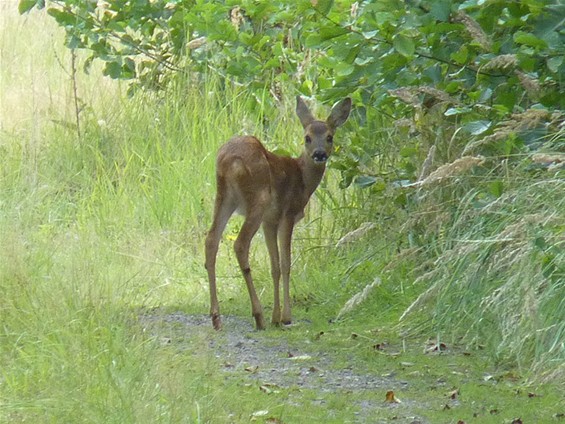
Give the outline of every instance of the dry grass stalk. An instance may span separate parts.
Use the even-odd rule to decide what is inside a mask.
[[[118,12],[110,9],[111,5],[109,2],[102,0],[98,0],[96,3],[96,12],[95,10],[96,15],[99,20],[103,20],[107,17],[111,19],[115,17],[118,13]]]
[[[514,70],[518,64],[518,60],[516,55],[512,54],[506,54],[500,55],[495,57],[488,62],[483,66],[483,70],[500,70],[505,71]]]
[[[196,49],[206,44],[206,37],[202,36],[203,37],[199,37],[192,40],[187,44],[187,48],[190,50]]]
[[[419,107],[421,102],[419,100],[417,96],[411,88],[398,88],[400,89],[388,90],[388,92],[390,95],[395,97],[406,103],[415,107]]]
[[[419,96],[421,93],[431,97],[440,103],[459,104],[458,100],[452,97],[444,91],[428,86],[419,86],[417,87],[408,87],[391,90],[387,90],[389,94],[414,107],[422,107],[422,100]]]
[[[335,320],[339,320],[341,317],[350,312],[354,309],[365,300],[366,300],[373,289],[381,284],[381,279],[377,276],[370,285],[369,283],[361,292],[359,292],[349,299],[339,312]]]
[[[438,274],[441,270],[442,269],[438,266],[437,259],[435,262],[435,268],[421,275],[414,280],[413,285],[417,285],[423,281],[430,280]]]
[[[503,127],[510,128],[515,131],[522,131],[536,128],[544,125],[551,120],[552,116],[549,111],[542,109],[528,109],[523,112],[512,114],[510,120],[505,121],[500,125]]]
[[[437,89],[433,87],[425,86],[420,86],[415,88],[419,93],[426,94],[442,102],[453,103],[457,103],[457,101],[444,91]]]
[[[376,223],[365,222],[358,228],[348,233],[341,238],[336,244],[336,248],[340,248],[353,242],[358,240],[367,234],[371,230],[376,227]]]
[[[412,119],[404,118],[400,119],[399,119],[394,122],[394,126],[399,128],[406,127],[412,128],[414,125],[414,123]]]
[[[240,26],[244,23],[244,18],[240,7],[238,6],[237,6],[230,10],[230,20],[235,29],[239,31]]]
[[[462,153],[463,155],[467,155],[474,151],[481,146],[485,145],[505,139],[514,135],[514,132],[509,129],[504,128],[496,131],[496,132],[490,135],[474,141],[467,144]]]
[[[407,248],[401,251],[390,261],[387,264],[382,270],[384,272],[388,271],[394,268],[406,258],[414,255],[423,249],[420,247],[410,247],[412,248]],[[426,261],[423,265],[429,265],[431,261]]]
[[[556,168],[560,168],[565,166],[565,154],[559,153],[536,153],[531,156],[532,162],[546,166],[552,169]]]
[[[515,74],[517,75],[519,80],[521,84],[524,88],[531,99],[535,99],[539,98],[541,91],[541,86],[538,79],[534,78],[519,70],[515,70]]]
[[[403,313],[398,320],[400,321],[404,320],[405,317],[424,304],[428,301],[435,297],[435,296],[441,287],[441,285],[436,282],[431,286],[416,299]]]
[[[463,11],[458,11],[454,17],[454,21],[462,23],[464,25],[467,32],[473,40],[477,42],[484,50],[490,51],[492,46],[487,34],[483,31],[481,27],[476,21]]]
[[[356,18],[357,18],[359,6],[359,4],[360,3],[356,2],[351,5],[350,14],[351,18],[355,19]]]
[[[544,125],[557,125],[561,120],[563,115],[555,116],[546,110],[540,109],[528,109],[523,112],[512,114],[510,119],[503,121],[498,125],[493,133],[487,136],[468,144],[463,151],[463,155],[468,154],[480,146],[491,143],[500,141],[512,137],[517,133],[537,128]]]
[[[483,156],[464,156],[451,163],[442,165],[423,180],[409,185],[410,186],[428,186],[437,183],[439,183],[449,178],[457,176],[476,166],[483,164],[485,160]]]
[[[423,180],[429,175],[431,167],[433,164],[434,159],[436,150],[436,145],[432,145],[429,150],[426,158],[422,165],[421,171],[419,177],[417,181],[421,181]]]

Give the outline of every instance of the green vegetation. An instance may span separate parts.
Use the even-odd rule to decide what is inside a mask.
[[[95,2],[56,1],[46,5],[56,22],[33,8],[44,2],[21,0],[19,15],[16,2],[0,3],[0,337],[0,422],[287,422],[411,422],[414,416],[426,422],[558,422],[564,415],[565,335],[565,204],[563,98],[562,6],[539,1],[509,2],[433,2],[420,4],[385,2],[258,2],[236,2],[130,2],[115,15],[112,8],[126,2],[109,2],[99,23]],[[288,363],[290,380],[303,371],[320,384],[305,387],[258,379],[253,367],[267,367],[259,361],[229,364],[220,348],[229,345],[229,326],[219,335],[206,326],[167,322],[172,313],[197,318],[209,310],[207,282],[203,264],[203,240],[211,218],[214,189],[214,155],[219,145],[236,133],[257,134],[271,150],[294,153],[300,150],[301,130],[293,111],[296,94],[315,95],[321,113],[345,93],[354,97],[356,112],[336,137],[340,149],[295,235],[292,291],[297,327],[252,332],[248,298],[230,245],[241,221],[230,222],[218,259],[219,292],[223,314],[250,322],[232,331],[272,351],[277,365]],[[271,292],[266,247],[257,235],[251,257],[262,302],[269,309]],[[368,390],[324,386],[324,374],[351,372],[364,379],[383,383]],[[356,306],[343,310],[346,302],[376,280],[375,286]],[[469,28],[481,29],[492,43],[484,46]],[[386,391],[393,390],[402,403],[385,404]],[[205,36],[206,44],[186,50],[187,42]],[[127,51],[127,35],[145,51]],[[85,64],[91,74],[76,71]],[[496,76],[478,72],[490,68]]]

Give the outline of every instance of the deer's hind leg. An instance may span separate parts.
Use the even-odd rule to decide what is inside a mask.
[[[245,220],[242,226],[239,234],[234,244],[237,259],[247,286],[252,306],[252,314],[256,322],[256,329],[261,330],[266,328],[262,307],[254,286],[249,261],[249,252],[251,241],[261,225],[264,212],[270,201],[270,195],[268,190],[261,190],[254,193],[249,197],[254,200],[246,203]]]
[[[210,312],[214,329],[221,330],[221,322],[216,283],[216,259],[220,240],[223,232],[229,219],[236,209],[236,204],[225,195],[225,181],[219,177],[217,181],[217,192],[212,225],[207,235],[205,245],[205,267],[208,273],[210,296],[211,305]]]

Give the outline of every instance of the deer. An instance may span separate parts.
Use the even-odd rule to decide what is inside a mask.
[[[257,330],[264,330],[266,326],[262,307],[254,286],[249,260],[249,253],[251,241],[261,226],[270,258],[271,274],[274,286],[274,300],[271,323],[276,326],[291,324],[290,276],[291,260],[291,240],[295,225],[304,215],[304,210],[310,198],[322,180],[328,159],[333,151],[335,130],[344,124],[349,116],[352,102],[350,98],[345,98],[336,104],[325,121],[316,120],[301,96],[296,97],[296,113],[304,129],[304,148],[302,154],[295,158],[277,155],[267,150],[257,137],[251,136],[234,136],[219,149],[216,159],[216,195],[212,223],[205,241],[205,266],[208,275],[210,296],[210,314],[214,330],[221,330],[222,326],[216,284],[216,261],[220,240],[229,219],[236,212],[244,216],[244,221],[234,243],[235,255],[247,287],[251,302],[251,309]],[[283,308],[280,307],[280,283],[281,275],[283,284]]]

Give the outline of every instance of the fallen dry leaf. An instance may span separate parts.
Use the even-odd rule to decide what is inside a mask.
[[[521,418],[517,418],[513,420],[512,423],[513,424],[523,424],[523,420],[522,422]]]
[[[451,399],[455,400],[458,397],[459,393],[459,389],[455,389],[448,393],[448,397]]]
[[[297,356],[289,356],[289,359],[296,361],[303,361],[312,359],[312,357],[308,355],[301,355]]]
[[[269,414],[269,411],[267,410],[260,410],[253,412],[251,415],[252,420],[257,418],[265,416]]]
[[[439,343],[434,343],[430,345],[426,348],[424,352],[427,353],[439,353],[447,351],[447,346],[445,343],[441,342]]]
[[[373,349],[379,351],[384,351],[388,344],[387,342],[381,342],[383,343],[378,343],[374,345],[373,344]]]
[[[260,391],[261,391],[267,394],[272,394],[272,393],[276,394],[281,392],[278,390],[276,390],[280,387],[275,384],[269,383],[265,383],[260,386],[259,387]]]
[[[267,394],[269,394],[273,393],[273,390],[272,390],[268,387],[264,385],[262,385],[259,387],[260,391],[261,391]]]
[[[387,391],[385,398],[385,401],[389,403],[401,403],[401,402],[395,395],[394,391]]]
[[[257,372],[259,367],[257,366],[249,366],[245,368],[244,371],[251,373],[255,373]]]

